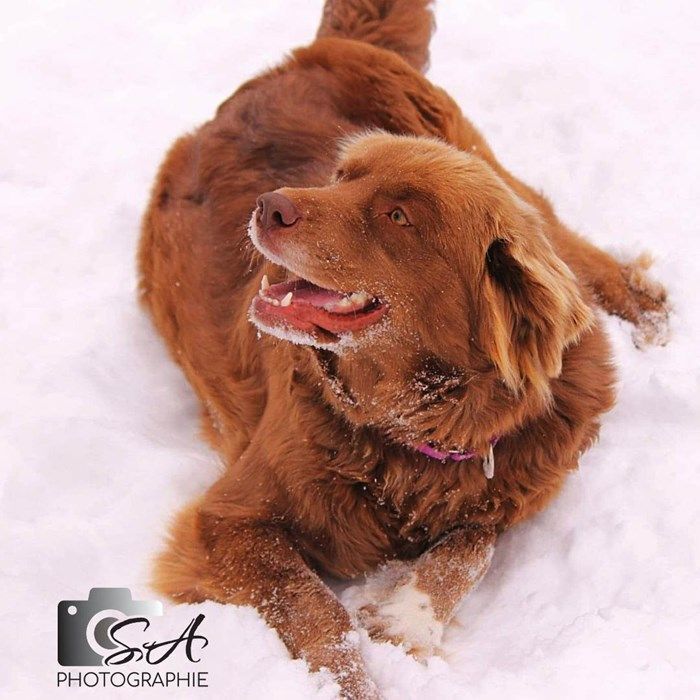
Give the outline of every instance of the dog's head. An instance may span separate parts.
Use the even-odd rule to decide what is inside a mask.
[[[250,238],[263,255],[287,271],[284,281],[266,279],[250,310],[250,318],[262,331],[310,348],[331,388],[331,396],[354,421],[382,426],[405,441],[431,440],[449,448],[445,441],[487,439],[495,406],[525,395],[547,401],[550,380],[560,374],[564,349],[592,324],[592,313],[582,300],[573,274],[551,248],[538,212],[520,199],[484,161],[435,140],[373,132],[344,142],[335,174],[328,186],[315,188],[283,188],[260,197],[250,225]],[[455,438],[457,413],[484,429]]]

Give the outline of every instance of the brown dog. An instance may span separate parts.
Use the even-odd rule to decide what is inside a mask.
[[[227,471],[206,495],[178,516],[168,549],[158,561],[154,585],[177,601],[207,600],[255,605],[295,655],[306,658],[312,668],[329,667],[347,697],[375,697],[376,689],[363,667],[351,618],[315,572],[351,578],[390,562],[367,584],[372,596],[357,617],[374,637],[401,643],[417,655],[433,651],[460,600],[486,572],[498,532],[538,511],[552,498],[598,432],[600,415],[612,406],[614,377],[609,346],[595,314],[597,305],[634,323],[647,341],[665,318],[665,292],[645,278],[645,258],[624,266],[561,225],[545,199],[509,174],[449,97],[422,77],[432,23],[427,0],[328,0],[316,43],[295,52],[283,65],[244,85],[220,107],[214,120],[176,143],[161,169],[145,219],[139,256],[141,298],[202,402],[204,432],[226,460]]]

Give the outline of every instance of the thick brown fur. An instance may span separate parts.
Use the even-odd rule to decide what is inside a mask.
[[[623,264],[564,227],[544,198],[505,170],[451,98],[417,72],[427,65],[432,16],[425,0],[328,0],[316,43],[294,52],[282,65],[247,83],[219,107],[214,119],[175,143],[160,170],[144,220],[139,255],[141,299],[202,402],[203,432],[225,459],[226,472],[209,492],[179,516],[155,573],[155,587],[178,601],[216,600],[257,606],[295,654],[334,671],[346,696],[375,697],[376,689],[362,667],[350,617],[314,572],[353,578],[393,559],[411,562],[419,589],[448,574],[454,585],[432,590],[436,614],[444,623],[475,580],[460,577],[454,559],[481,571],[487,563],[481,542],[546,506],[597,434],[601,415],[612,406],[614,377],[610,348],[596,314],[599,307],[639,325],[648,341],[653,322],[666,316],[664,289],[645,278],[646,259]],[[384,332],[366,332],[345,352],[295,345],[258,332],[247,315],[265,273],[273,283],[285,280],[286,270],[264,258],[251,244],[247,230],[258,194],[278,189],[305,214],[281,244],[295,272],[336,290],[369,289],[390,303]],[[413,447],[428,440],[445,449],[476,449],[477,459],[444,463],[418,453]],[[398,229],[383,215],[398,203],[408,211],[413,230]],[[497,435],[494,478],[486,479],[480,461]],[[372,607],[370,631],[382,639],[382,623]]]

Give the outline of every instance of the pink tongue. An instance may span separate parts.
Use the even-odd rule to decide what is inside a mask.
[[[306,304],[318,307],[325,307],[332,311],[332,305],[345,299],[347,295],[332,290],[328,290],[317,286],[306,280],[293,280],[293,281],[271,285],[265,292],[265,296],[273,298],[281,301],[289,291],[293,292],[293,302],[296,304]]]
[[[349,302],[347,294],[321,288],[306,280],[294,280],[288,282],[272,285],[254,297],[251,304],[251,313],[261,319],[269,326],[292,327],[316,336],[324,331],[335,336],[345,333],[361,330],[377,322],[385,314],[386,306],[379,303],[365,304],[359,308],[365,296],[361,295],[355,304]],[[283,305],[284,298],[291,292],[292,300]],[[269,300],[276,300],[278,304],[272,304]]]

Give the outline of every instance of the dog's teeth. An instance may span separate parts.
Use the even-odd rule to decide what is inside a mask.
[[[364,292],[354,292],[350,298],[351,302],[355,305],[366,305],[369,300],[369,296]]]
[[[267,274],[264,274],[261,281],[261,286],[260,288],[263,293],[269,289],[270,285],[269,280]]]
[[[291,305],[292,300],[293,296],[293,292],[289,291],[285,296],[280,302],[280,306],[285,307],[287,307]]]

